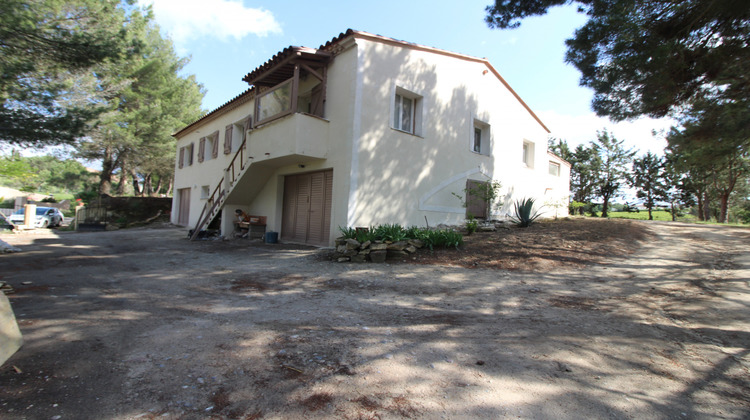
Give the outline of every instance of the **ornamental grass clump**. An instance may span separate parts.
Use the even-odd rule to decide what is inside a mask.
[[[514,207],[514,214],[511,218],[511,221],[521,227],[529,227],[541,214],[538,209],[534,210],[535,199],[531,198],[524,198],[524,199],[516,201]]]

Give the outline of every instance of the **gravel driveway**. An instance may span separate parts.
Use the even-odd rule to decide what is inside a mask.
[[[656,236],[632,255],[583,268],[533,272],[403,264],[337,264],[323,260],[316,249],[285,245],[211,241],[189,242],[178,228],[138,229],[111,232],[5,235],[1,238],[24,252],[0,256],[0,278],[17,288],[11,299],[26,345],[0,368],[0,417],[7,419],[287,419],[291,418],[398,419],[528,418],[541,419],[619,418],[628,419],[750,419],[750,230],[724,227],[643,222]]]

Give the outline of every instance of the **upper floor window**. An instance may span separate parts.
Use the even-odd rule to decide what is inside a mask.
[[[194,143],[190,143],[190,144],[186,146],[186,164],[190,167],[193,163],[193,155]]]
[[[556,162],[550,161],[549,162],[549,173],[550,175],[559,177],[560,175],[560,164]]]
[[[256,100],[256,123],[261,124],[275,118],[286,115],[292,112],[292,86],[293,78],[286,81],[259,95]]]
[[[522,161],[525,166],[529,168],[534,168],[534,143],[527,141],[523,141],[523,154]]]
[[[471,150],[475,153],[486,155],[490,155],[490,127],[488,124],[475,120],[473,126],[473,131],[471,145]]]
[[[407,91],[397,87],[393,110],[393,128],[413,134],[417,135],[421,135],[422,111],[422,97],[412,92]]]

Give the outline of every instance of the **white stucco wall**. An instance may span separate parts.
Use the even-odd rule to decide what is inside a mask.
[[[363,81],[361,85],[363,101],[356,157],[357,169],[352,178],[358,187],[349,204],[349,226],[362,226],[383,223],[396,223],[424,226],[426,216],[430,226],[442,223],[457,224],[465,220],[465,209],[453,193],[463,195],[467,179],[501,181],[503,205],[494,212],[496,217],[505,217],[515,199],[534,196],[540,204],[548,199],[550,184],[557,182],[548,176],[547,132],[490,70],[485,63],[363,39],[357,39]],[[413,135],[392,128],[393,104],[397,87],[419,95],[422,105],[421,135]],[[489,125],[490,149],[488,156],[475,153],[471,150],[475,119]],[[529,167],[522,161],[523,141],[534,143],[534,163]]]
[[[273,122],[250,133],[248,155],[255,154],[252,184],[242,182],[230,195],[223,214],[222,233],[230,233],[235,209],[240,208],[250,214],[267,217],[267,230],[281,231],[283,188],[284,176],[327,169],[333,169],[333,181],[330,241],[339,235],[338,227],[395,223],[424,226],[426,217],[431,227],[440,223],[458,224],[464,221],[466,211],[455,194],[463,195],[467,179],[501,181],[502,204],[494,210],[493,217],[504,217],[510,211],[514,200],[532,195],[539,204],[568,197],[569,165],[562,160],[560,177],[549,176],[549,161],[557,158],[547,153],[547,132],[484,62],[392,43],[357,38],[342,41],[344,47],[329,65],[324,126],[298,136],[326,137],[322,139],[305,137],[299,141],[323,142],[324,153],[310,159],[294,154],[286,160],[274,155],[290,152],[274,149],[268,133],[290,131],[293,116]],[[191,188],[190,227],[194,226],[206,200],[200,198],[202,186],[208,185],[212,192],[234,154],[223,155],[225,128],[228,123],[240,123],[252,112],[253,104],[252,99],[239,106],[220,112],[178,137],[177,150],[191,142],[195,144],[193,165],[176,169],[175,190]],[[404,89],[419,96],[421,112],[421,125],[417,136],[392,128],[396,89]],[[202,162],[197,161],[199,138],[219,130],[219,158]],[[475,120],[489,129],[487,154],[479,154],[472,151]],[[524,141],[534,143],[533,164],[527,166],[522,159]],[[175,193],[172,221],[177,223],[179,196]],[[270,150],[268,156],[253,143],[254,138]],[[273,128],[271,124],[288,124]]]
[[[231,123],[236,123],[241,126],[245,118],[253,112],[253,101],[251,100],[228,111],[222,112],[216,117],[210,117],[187,133],[183,133],[177,139],[175,163],[175,182],[171,221],[176,224],[178,219],[179,209],[179,189],[189,188],[191,196],[189,215],[189,227],[194,226],[207,199],[201,197],[201,190],[203,186],[208,186],[210,195],[222,177],[224,169],[229,165],[235,153],[224,154],[225,127]],[[219,130],[219,153],[217,158],[199,162],[198,157],[199,142],[201,138]],[[186,161],[184,168],[179,168],[179,149],[190,144],[194,143],[193,158],[193,164],[188,166]],[[241,140],[241,133],[235,128],[233,135],[233,143]],[[211,151],[206,149],[206,157],[211,156]]]

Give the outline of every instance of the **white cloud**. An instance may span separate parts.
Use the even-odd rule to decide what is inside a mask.
[[[281,27],[271,12],[260,8],[246,8],[240,0],[139,0],[139,4],[144,6],[152,3],[156,21],[164,30],[168,32],[178,48],[182,48],[188,41],[196,39],[214,38],[224,41],[230,38],[238,40],[248,35],[265,36],[272,33],[281,33]]]
[[[537,114],[552,132],[552,136],[563,139],[573,148],[579,144],[585,144],[596,139],[596,131],[605,128],[619,140],[624,140],[627,147],[634,147],[638,150],[638,154],[644,154],[648,151],[661,155],[667,144],[663,134],[652,135],[652,130],[665,133],[676,121],[666,118],[661,119],[641,118],[637,120],[615,123],[606,118],[599,117],[593,112],[587,114],[574,116],[561,114],[555,111],[542,111]]]

